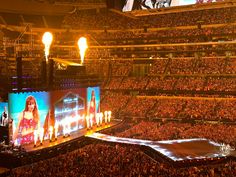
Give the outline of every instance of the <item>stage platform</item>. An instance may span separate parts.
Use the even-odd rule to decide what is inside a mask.
[[[94,125],[92,129],[88,130],[86,128],[78,130],[74,132],[71,132],[70,136],[65,136],[67,137],[60,136],[55,140],[51,142],[48,140],[44,140],[42,145],[40,145],[39,141],[36,147],[35,148],[33,143],[27,144],[21,146],[21,150],[17,149],[9,150],[10,146],[6,146],[6,150],[0,152],[0,159],[4,159],[5,160],[0,160],[0,167],[12,168],[16,168],[17,167],[22,166],[36,162],[47,159],[52,158],[61,154],[67,153],[76,149],[78,149],[88,144],[91,144],[93,140],[89,138],[85,137],[85,135],[94,134],[92,133],[96,132],[114,127],[123,122],[120,120],[112,120],[111,122],[106,124],[104,122],[101,127],[100,125],[99,127],[95,126]]]
[[[99,133],[94,133],[86,136],[92,138],[98,139],[104,141],[119,143],[128,144],[133,144],[142,146],[146,148],[149,148],[155,151],[161,157],[163,157],[168,160],[179,165],[187,162],[188,163],[196,164],[197,161],[200,164],[202,164],[202,161],[208,162],[217,160],[222,162],[222,160],[226,160],[232,157],[235,161],[236,153],[234,148],[229,146],[220,144],[207,139],[201,138],[176,140],[158,141],[143,140],[139,139],[125,138],[111,136]]]
[[[110,128],[122,122],[119,120],[113,120],[112,122],[105,124],[104,122],[103,125],[98,127],[97,126],[93,126],[93,128],[88,130],[87,128],[84,128],[71,133],[70,136],[63,137],[62,135],[57,137],[57,140],[54,140],[50,142],[50,140],[44,140],[42,145],[38,142],[36,147],[35,148],[33,143],[22,145],[22,147],[27,151],[25,152],[29,152],[41,150],[46,148],[50,148],[56,146],[57,146],[63,143],[67,143],[70,141],[77,139],[86,135],[92,134],[95,132],[100,131],[105,129]]]

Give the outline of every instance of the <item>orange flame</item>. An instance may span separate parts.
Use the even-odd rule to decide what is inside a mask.
[[[51,43],[52,43],[53,37],[53,35],[49,32],[45,32],[42,38],[42,41],[45,47],[44,51],[45,53],[46,61],[48,61],[49,52]]]
[[[86,50],[88,48],[87,41],[85,37],[81,37],[78,41],[78,46],[80,51],[81,63],[82,64],[83,64]]]

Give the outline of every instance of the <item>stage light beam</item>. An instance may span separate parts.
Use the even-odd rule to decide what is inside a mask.
[[[52,141],[53,130],[53,126],[50,126],[49,129],[49,140]]]
[[[111,120],[111,113],[113,112],[109,111],[108,112],[108,122],[112,121]]]
[[[99,115],[100,121],[101,126],[103,122],[103,113],[101,112],[99,113],[100,117]]]
[[[35,148],[37,143],[38,137],[38,130],[34,130],[34,146]]]
[[[88,115],[86,115],[86,116],[87,129],[91,128],[90,127],[90,119]]]
[[[58,128],[59,126],[57,122],[56,122],[54,128],[55,134],[55,138],[57,141]]]
[[[105,120],[105,124],[107,124],[108,120],[108,111],[105,111],[104,114]]]
[[[43,140],[44,130],[45,129],[41,127],[39,130],[39,135],[40,143],[42,146]]]

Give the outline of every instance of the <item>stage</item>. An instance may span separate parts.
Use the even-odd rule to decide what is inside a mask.
[[[88,130],[85,128],[81,129],[71,133],[70,136],[63,137],[62,135],[56,138],[58,139],[56,141],[55,139],[50,142],[50,140],[44,140],[42,145],[38,142],[36,147],[35,148],[33,143],[22,145],[22,147],[27,151],[25,152],[29,152],[41,150],[47,148],[49,148],[60,145],[60,144],[67,143],[73,140],[77,139],[86,135],[89,135],[104,129],[110,128],[120,123],[122,121],[118,120],[114,120],[111,122],[106,124],[104,123],[103,122],[102,126],[96,127],[98,126],[93,126],[93,128]]]
[[[197,164],[201,165],[203,161],[207,163],[210,161],[214,162],[219,161],[226,160],[232,157],[235,159],[236,155],[235,148],[227,145],[220,144],[204,138],[186,139],[177,140],[157,141],[143,140],[139,139],[125,138],[111,136],[99,133],[95,133],[86,135],[88,137],[114,143],[130,144],[137,145],[144,147],[144,149],[152,149],[156,154],[170,162],[180,165],[185,166],[186,162],[191,165],[195,165]]]
[[[93,140],[89,138],[86,138],[85,135],[94,134],[92,133],[96,132],[114,127],[123,122],[120,120],[112,120],[111,122],[106,124],[104,122],[101,127],[100,125],[99,127],[95,126],[94,125],[92,129],[88,130],[85,128],[78,130],[74,132],[71,132],[70,136],[66,136],[66,137],[61,136],[57,137],[57,140],[53,140],[51,143],[49,140],[44,140],[42,146],[38,141],[36,147],[34,147],[34,143],[26,144],[20,146],[20,150],[17,148],[11,149],[11,146],[6,146],[5,150],[1,151],[0,154],[0,159],[5,159],[1,161],[0,162],[0,166],[3,167],[10,168],[14,168],[25,165],[55,157],[61,154],[67,153],[74,150],[78,149],[88,144],[91,144]]]

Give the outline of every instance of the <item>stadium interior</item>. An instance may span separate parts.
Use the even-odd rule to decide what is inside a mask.
[[[173,0],[168,2],[164,0],[137,0],[138,6],[126,12],[122,11],[131,0],[12,0],[0,2],[0,102],[9,104],[9,112],[12,117],[8,117],[9,121],[6,128],[2,119],[0,123],[0,176],[16,177],[21,176],[68,176],[95,177],[120,176],[129,177],[133,176],[142,177],[169,176],[174,177],[189,176],[193,177],[236,176],[236,15],[236,0],[190,0],[191,4],[180,4],[187,1]],[[106,125],[100,129],[91,125],[88,134],[93,130],[102,134],[100,139],[92,135],[82,136],[73,140],[53,146],[27,152],[26,147],[13,143],[14,137],[11,133],[17,111],[13,105],[22,97],[32,95],[38,98],[50,98],[55,106],[55,115],[60,106],[61,102],[76,100],[76,108],[81,111],[93,96],[95,89],[95,94],[100,94],[97,112],[104,112],[105,118],[101,124],[107,123],[110,115],[113,123]],[[54,35],[49,54],[45,54],[45,47],[42,41],[42,35],[48,31]],[[83,62],[77,42],[80,37],[86,37],[88,45]],[[166,148],[173,153],[185,158],[179,161],[165,154],[160,150],[156,150],[157,146]],[[47,116],[47,112],[52,111],[50,106],[46,107],[44,113],[41,102],[37,100],[42,109],[40,114]],[[197,139],[200,143],[187,144],[187,140]],[[63,101],[56,93],[60,95],[66,95]],[[211,153],[219,152],[218,156],[212,156]],[[112,141],[119,137],[121,142]],[[81,125],[87,124],[85,118]],[[152,4],[154,8],[150,8],[148,2]],[[177,140],[186,140],[185,144]],[[175,2],[180,5],[170,6]],[[69,91],[64,94],[63,89]],[[205,158],[198,158],[199,154]]]

